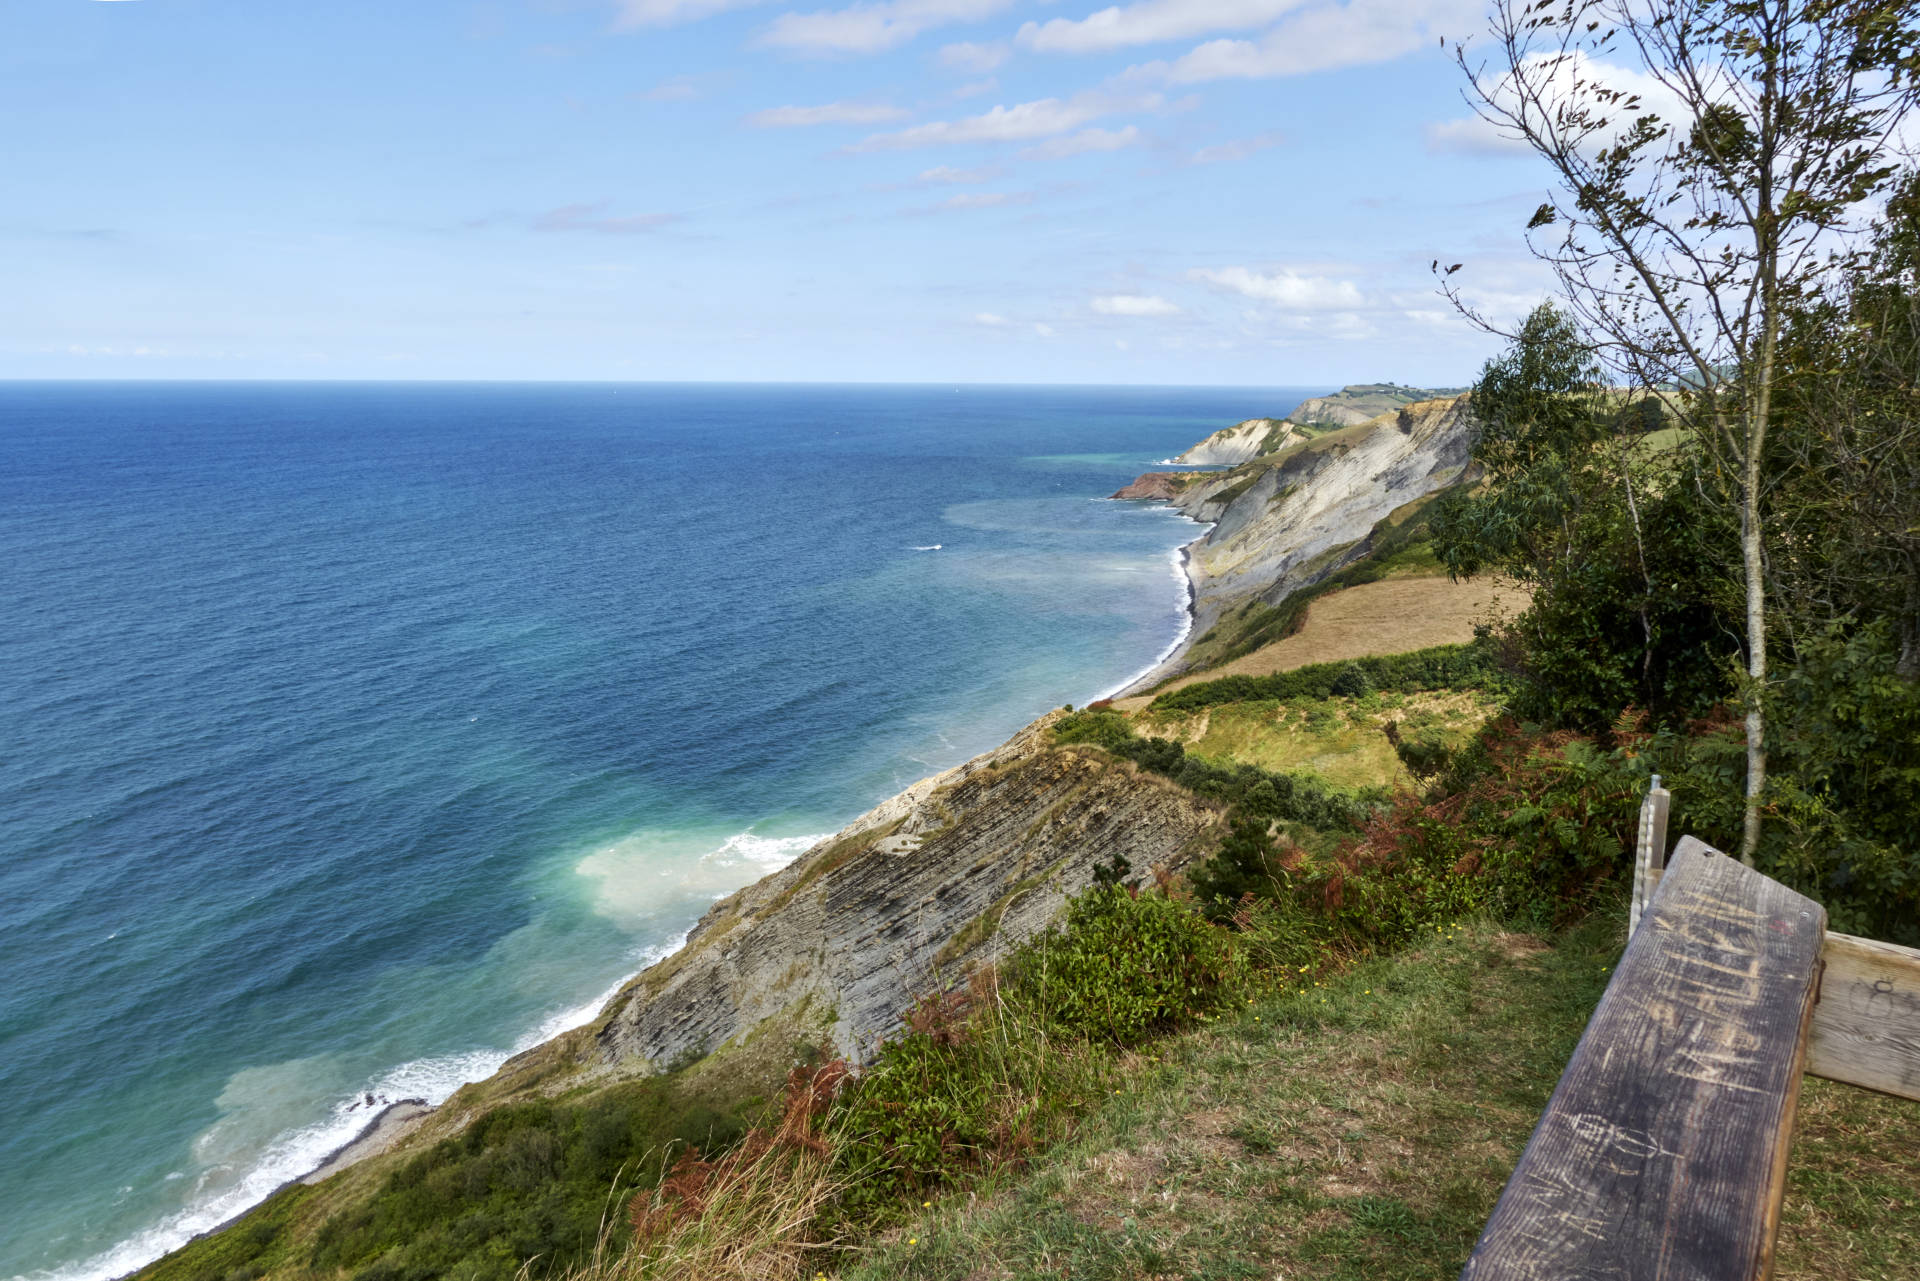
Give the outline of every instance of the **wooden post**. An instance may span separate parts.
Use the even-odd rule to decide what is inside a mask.
[[[1812,1022],[1807,1071],[1814,1075],[1910,1099],[1920,1100],[1920,950],[1829,932],[1822,952],[1826,968]]]
[[[1642,915],[1664,873],[1666,858],[1666,834],[1671,797],[1669,791],[1661,786],[1661,776],[1652,775],[1650,786],[1641,808],[1636,853],[1634,879],[1630,903],[1630,934],[1637,929]]]

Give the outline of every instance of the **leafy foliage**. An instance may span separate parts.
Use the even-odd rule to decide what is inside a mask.
[[[1063,922],[1024,946],[1006,972],[1006,983],[1051,1025],[1093,1039],[1131,1046],[1152,1032],[1176,1026],[1219,1005],[1233,980],[1233,955],[1222,932],[1208,926],[1190,907],[1160,893],[1133,894],[1121,887],[1095,887],[1069,903]]]
[[[1084,711],[1064,717],[1054,726],[1055,741],[1062,744],[1091,744],[1171,779],[1198,794],[1241,809],[1264,820],[1298,821],[1320,829],[1353,829],[1386,797],[1383,789],[1354,796],[1307,776],[1278,774],[1250,765],[1219,765],[1186,752],[1184,745],[1169,739],[1136,737],[1125,714],[1112,711]]]
[[[1497,664],[1493,647],[1477,644],[1439,646],[1400,654],[1362,657],[1346,663],[1314,664],[1265,676],[1230,676],[1197,683],[1157,696],[1152,705],[1155,710],[1193,711],[1218,704],[1273,699],[1286,701],[1328,698],[1338,693],[1335,686],[1351,668],[1375,691],[1413,693],[1447,689],[1485,689],[1501,687],[1505,679]]]
[[[670,1146],[722,1147],[737,1139],[745,1128],[737,1118],[680,1098],[671,1082],[641,1082],[614,1088],[585,1103],[535,1102],[513,1104],[484,1113],[462,1134],[436,1145],[399,1167],[374,1199],[329,1221],[317,1235],[312,1265],[349,1274],[361,1281],[422,1281],[445,1276],[515,1278],[528,1260],[538,1260],[536,1272],[588,1257],[598,1241],[611,1189],[650,1186],[661,1174],[653,1165]]]
[[[1503,637],[1508,661],[1520,673],[1514,710],[1530,719],[1592,732],[1601,730],[1627,704],[1650,708],[1664,720],[1696,715],[1730,692],[1731,634],[1724,608],[1726,577],[1714,568],[1713,547],[1725,543],[1717,514],[1700,506],[1684,474],[1693,457],[1635,449],[1616,429],[1623,416],[1573,322],[1547,304],[1530,315],[1512,349],[1487,364],[1473,401],[1484,426],[1473,456],[1486,470],[1486,486],[1476,491],[1454,490],[1442,500],[1432,522],[1436,551],[1456,577],[1498,571],[1530,587],[1533,601]]]

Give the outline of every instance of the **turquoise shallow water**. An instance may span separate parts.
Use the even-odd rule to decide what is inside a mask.
[[[1317,389],[1199,389],[14,384],[0,392],[0,864],[0,1277],[106,1278],[122,1273],[246,1206],[356,1132],[380,1098],[442,1097],[519,1049],[587,1018],[611,987],[677,942],[705,906],[916,778],[989,747],[1050,706],[1098,697],[1153,661],[1184,626],[1173,551],[1199,530],[1167,510],[1099,498],[1205,433],[1249,415],[1283,413]]]

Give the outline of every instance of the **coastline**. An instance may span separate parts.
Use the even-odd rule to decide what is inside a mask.
[[[411,1132],[423,1120],[438,1109],[423,1099],[405,1099],[390,1104],[379,1112],[355,1137],[332,1152],[314,1169],[289,1183],[313,1185],[350,1166],[387,1149]]]
[[[224,1230],[269,1198],[297,1185],[316,1185],[338,1173],[389,1150],[410,1136],[442,1106],[417,1097],[391,1102],[369,1120],[358,1132],[322,1157],[314,1167],[283,1182],[266,1197],[191,1238],[197,1240]],[[1213,529],[1211,523],[1201,522],[1169,505],[1180,519],[1204,526],[1198,536],[1172,550],[1169,567],[1182,586],[1179,632],[1148,665],[1091,701],[1118,697],[1163,680],[1186,651],[1193,637],[1197,600],[1194,551]],[[649,957],[647,964],[627,977],[594,1005],[596,1013],[583,1021],[589,1023],[632,979],[675,953]],[[516,1050],[513,1057],[539,1048],[582,1022],[574,1017],[567,1028],[554,1032]],[[902,790],[902,796],[951,771],[937,771]],[[776,875],[780,869],[774,867],[757,880]],[[124,1276],[135,1276],[137,1268]]]
[[[325,1156],[313,1169],[282,1184],[273,1194],[297,1184],[314,1185],[356,1164],[387,1151],[409,1136],[441,1106],[422,1099],[406,1099],[390,1104],[366,1124],[355,1136]],[[1090,702],[1119,697],[1164,680],[1185,653],[1194,635],[1198,584],[1194,576],[1195,550],[1211,532],[1213,524],[1199,521],[1169,504],[1181,519],[1204,526],[1198,536],[1174,549],[1171,557],[1173,573],[1182,585],[1181,624],[1178,633],[1150,664]],[[654,957],[598,1003],[600,1012],[632,979],[675,953]],[[937,771],[910,785],[884,805],[951,771]],[[220,1231],[249,1211],[243,1211],[204,1234]],[[554,1039],[551,1035],[515,1053],[524,1053]],[[777,867],[758,880],[778,874]],[[837,833],[822,839],[831,841]]]
[[[980,536],[959,539],[961,557],[952,556],[956,539],[947,539],[948,556],[899,568],[891,554],[906,544],[921,546],[941,541],[936,528],[884,544],[873,587],[877,599],[917,600],[906,586],[924,593],[929,572],[948,577],[970,594],[953,606],[955,625],[941,635],[951,653],[901,670],[902,678],[926,667],[940,682],[909,686],[901,678],[898,692],[917,694],[912,700],[891,695],[882,703],[895,723],[882,729],[884,755],[863,737],[848,750],[816,755],[823,763],[793,789],[799,801],[757,812],[755,795],[723,814],[735,823],[707,842],[705,812],[653,820],[653,810],[628,806],[609,820],[596,809],[588,835],[575,839],[567,806],[551,806],[552,789],[542,786],[529,804],[543,805],[538,851],[528,857],[528,883],[538,891],[525,911],[558,937],[563,927],[572,930],[576,905],[584,921],[588,910],[612,917],[631,900],[655,893],[643,859],[656,857],[682,859],[690,868],[685,877],[701,901],[688,897],[687,920],[701,913],[709,886],[714,894],[767,874],[776,864],[758,857],[764,850],[715,852],[722,836],[747,825],[746,818],[762,811],[782,825],[757,828],[781,834],[824,831],[838,817],[835,804],[885,795],[1006,737],[1040,711],[1072,698],[1077,704],[1116,688],[1135,685],[1182,652],[1193,641],[1193,602],[1186,546],[1206,530],[1177,511],[1142,513],[1100,502],[1125,476],[1169,454],[1148,436],[1148,448],[1139,448],[1130,437],[1117,453],[1066,454],[1045,460],[1050,473],[1035,480],[1023,469],[1004,487],[997,480],[979,490],[999,503],[1002,487],[1009,491],[1004,506],[957,513],[953,521],[964,528],[980,527]],[[477,975],[464,964],[445,1000],[435,993],[419,1029],[403,1026],[391,1045],[370,1038],[363,1046],[354,1030],[360,1011],[341,1002],[308,1002],[321,1019],[311,1044],[337,1057],[323,1071],[302,1068],[296,1060],[309,1046],[292,1040],[285,1051],[251,1056],[274,1060],[221,1071],[229,1056],[210,1042],[195,1048],[209,1081],[200,1094],[220,1101],[203,1122],[180,1111],[162,1115],[154,1130],[168,1135],[177,1128],[194,1144],[167,1165],[156,1155],[151,1178],[142,1180],[139,1190],[154,1189],[150,1198],[121,1196],[111,1214],[94,1217],[91,1237],[68,1236],[75,1259],[47,1253],[67,1281],[107,1281],[216,1228],[292,1184],[309,1183],[351,1168],[354,1172],[332,1186],[355,1184],[424,1149],[461,1115],[463,1103],[444,1108],[408,1133],[398,1132],[393,1119],[376,1124],[389,1100],[423,1098],[422,1108],[440,1103],[459,1083],[485,1081],[501,1061],[528,1047],[521,1035],[548,1021],[547,1011],[569,1003],[564,994],[579,984],[596,996],[601,965],[612,965],[605,976],[614,986],[631,979],[650,958],[629,955],[623,942],[609,946],[595,933],[580,928],[565,938],[585,938],[594,944],[585,966],[541,968],[496,1012],[485,996],[492,974],[518,971],[532,939],[544,946],[548,935],[531,931],[479,959],[493,970]],[[491,745],[518,732],[518,724],[489,729],[488,707],[475,703],[482,715],[448,716],[428,723],[434,735],[393,735],[392,752],[415,751],[420,762],[434,761],[433,750],[484,742],[485,785],[516,801],[512,788],[528,780],[544,784],[544,775]],[[611,771],[582,776],[594,784],[580,788],[592,800],[622,800],[647,788],[623,782],[601,785],[597,779],[625,777]],[[1040,656],[1017,667],[1009,660],[1023,651],[990,645],[1004,633],[1034,646]],[[535,650],[551,641],[541,633],[520,644],[521,631],[506,628],[502,651]],[[392,787],[387,790],[406,804],[429,803],[439,795],[428,787]],[[704,769],[729,749],[725,742],[711,742],[689,759]],[[410,1011],[422,1003],[396,983],[390,999],[395,1009]],[[49,1193],[45,1225],[56,1223],[53,1210],[86,1204],[80,1197],[61,1197],[57,1207]],[[568,879],[581,852],[598,858],[594,873]],[[653,917],[628,931],[640,941],[657,939]],[[772,672],[766,684],[776,695],[798,673]],[[387,1098],[351,1111],[346,1106],[369,1089]],[[835,784],[844,773],[854,784],[830,789],[808,782],[815,776]],[[700,785],[689,766],[666,781]],[[221,1160],[209,1175],[202,1172],[202,1153],[216,1153]],[[944,507],[922,504],[926,508],[921,523],[941,517]],[[621,724],[607,736],[618,750],[628,727]],[[981,465],[989,472],[1008,470],[998,459],[985,458]],[[918,485],[906,493],[939,496],[937,486]],[[824,525],[830,532],[850,523],[865,533],[871,520]],[[836,714],[842,709],[825,695],[814,701]],[[558,988],[562,998],[549,1004],[538,1003],[541,996]],[[882,667],[872,685],[897,683]],[[82,1192],[108,1188],[104,1179],[92,1179]],[[679,899],[672,899],[660,921],[680,911]],[[359,1164],[380,1150],[396,1151],[368,1165]],[[365,809],[346,815],[368,829]],[[858,719],[835,715],[834,723],[858,725]],[[447,787],[457,797],[465,794],[456,780]],[[977,624],[961,605],[989,620]],[[297,1186],[282,1203],[307,1194]],[[552,1028],[537,1038],[552,1047]],[[517,887],[499,892],[521,901]],[[845,757],[850,767],[841,770],[832,758]],[[1121,423],[1136,437],[1146,431]],[[397,809],[395,823],[412,815]],[[474,691],[453,691],[462,698],[474,697]],[[1169,593],[1166,574],[1179,584]],[[593,755],[584,749],[578,754],[591,763]],[[203,1142],[200,1131],[218,1132]],[[1023,438],[1010,443],[1033,449]],[[461,1029],[476,1029],[468,1041]],[[405,1049],[420,1039],[417,1053]],[[95,1146],[113,1147],[111,1137]],[[827,723],[816,714],[815,727]]]
[[[1193,641],[1198,614],[1199,580],[1197,576],[1197,550],[1211,534],[1214,524],[1205,523],[1206,527],[1198,537],[1177,549],[1179,574],[1184,584],[1183,625],[1175,639],[1147,669],[1101,696],[1099,701],[1132,696],[1146,691],[1181,672],[1180,666]],[[1182,512],[1183,518],[1201,523]]]

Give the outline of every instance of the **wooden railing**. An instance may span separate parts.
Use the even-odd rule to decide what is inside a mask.
[[[1627,949],[1462,1274],[1463,1281],[1678,1278],[1750,1281],[1769,1276],[1802,1073],[1920,1101],[1920,951],[1828,932],[1822,906],[1688,836],[1665,858],[1667,795],[1656,780],[1643,808]]]

